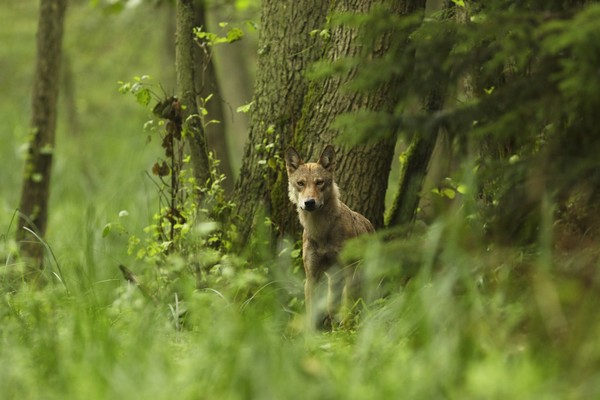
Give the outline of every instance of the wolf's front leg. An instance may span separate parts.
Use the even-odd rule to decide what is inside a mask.
[[[327,306],[328,316],[330,323],[330,327],[333,328],[339,325],[344,318],[343,301],[345,283],[345,279],[343,271],[336,267],[331,269],[326,273],[327,279]]]
[[[304,287],[305,297],[305,306],[307,326],[309,330],[313,330],[316,325],[315,316],[315,312],[312,301],[313,299],[313,294],[314,282],[312,277],[307,274]]]
[[[347,327],[351,327],[360,311],[361,297],[362,296],[361,289],[361,277],[357,270],[358,262],[354,262],[344,268],[344,285],[342,298],[341,319],[341,324]]]
[[[328,304],[328,280],[322,275],[317,279],[314,277],[307,276],[305,283],[305,296],[306,318],[309,330],[320,329],[331,329],[331,322]]]

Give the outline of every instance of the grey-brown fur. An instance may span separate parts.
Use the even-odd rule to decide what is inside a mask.
[[[290,199],[297,207],[300,221],[304,229],[303,236],[303,261],[306,274],[305,296],[307,315],[313,324],[321,324],[323,319],[333,322],[343,322],[349,309],[356,299],[356,264],[349,266],[340,266],[338,257],[345,241],[362,234],[374,232],[374,228],[368,219],[346,206],[339,198],[339,189],[334,179],[335,163],[335,150],[329,145],[324,149],[317,163],[304,163],[295,149],[291,147],[287,149],[285,155]]]

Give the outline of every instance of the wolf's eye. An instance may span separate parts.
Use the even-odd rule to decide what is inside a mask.
[[[323,186],[325,182],[322,180],[318,180],[314,183],[319,187],[322,187]]]
[[[301,181],[297,181],[297,185],[300,187],[304,187],[305,183],[304,181],[300,180]]]

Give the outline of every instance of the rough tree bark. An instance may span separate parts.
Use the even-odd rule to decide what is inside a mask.
[[[304,99],[308,89],[308,82],[304,74],[309,65],[318,60],[322,54],[322,48],[317,36],[309,34],[314,30],[322,29],[325,24],[329,3],[319,0],[263,0],[261,4],[261,27],[259,37],[258,64],[248,142],[245,149],[240,174],[235,186],[234,197],[238,209],[240,241],[246,240],[258,211],[263,208],[278,227],[281,235],[297,230],[299,225],[295,211],[289,204],[282,153],[290,145],[295,127],[300,118]]]
[[[204,99],[213,94],[212,99],[205,104],[197,102],[198,106],[204,106],[208,112],[207,119],[220,121],[220,123],[213,123],[204,127],[208,149],[215,153],[220,162],[219,170],[228,178],[222,183],[225,191],[229,193],[233,190],[233,170],[226,131],[227,121],[225,116],[221,91],[221,86],[216,73],[211,49],[207,47],[202,48],[195,43],[193,53],[195,70],[194,77],[197,100]],[[175,8],[173,4],[166,4],[166,13],[167,17],[165,43],[166,55],[163,70],[171,70],[172,65],[166,63],[171,63],[176,54],[173,38],[176,28]],[[206,0],[194,0],[193,5],[194,9],[193,26],[207,29]]]
[[[35,232],[42,239],[45,235],[47,226],[51,171],[55,142],[56,120],[63,32],[67,0],[41,0],[37,33],[37,58],[33,86],[32,103],[31,136],[29,145],[19,209],[20,215],[16,236],[20,246],[21,254],[26,258],[31,258],[41,269],[43,258],[43,245],[35,238],[28,233],[25,228]]]
[[[357,55],[361,52],[357,29],[342,24],[331,29],[329,42],[310,32],[325,30],[328,16],[338,12],[366,12],[377,4],[386,3],[378,0],[342,0],[329,3],[310,1],[290,2],[289,1],[263,1],[263,24],[259,41],[260,56],[249,142],[245,152],[241,174],[236,186],[236,198],[242,222],[251,220],[259,206],[264,205],[269,216],[279,229],[279,234],[294,233],[298,230],[297,216],[287,197],[287,185],[284,168],[279,155],[292,143],[306,159],[315,159],[326,144],[332,143],[339,133],[329,126],[341,114],[364,109],[376,111],[391,111],[399,95],[392,84],[366,93],[356,93],[343,90],[356,73],[354,69],[347,74],[336,75],[319,82],[309,82],[304,75],[307,67],[317,60],[333,61]],[[388,176],[394,149],[394,140],[390,139],[371,145],[352,148],[338,148],[337,179],[342,191],[342,198],[350,207],[364,214],[377,226],[383,226],[384,202]],[[424,0],[390,2],[390,12],[402,14],[424,9]],[[383,38],[379,49],[373,49],[373,57],[385,53],[388,38]],[[251,227],[244,225],[239,229],[243,237]]]
[[[392,82],[367,92],[354,92],[346,89],[356,74],[356,68],[345,74],[335,75],[322,82],[313,82],[303,112],[302,129],[295,131],[294,144],[306,154],[317,155],[326,143],[332,143],[339,133],[331,128],[331,123],[340,115],[361,110],[392,112],[402,94],[395,90],[396,85]],[[358,146],[350,149],[343,147],[337,150],[339,157],[336,169],[336,178],[342,191],[342,199],[348,206],[368,217],[376,228],[382,227],[385,208],[385,196],[390,168],[394,153],[395,137],[391,134],[389,139],[382,140],[374,144]],[[340,24],[331,31],[331,39],[323,58],[331,62],[348,57],[365,56],[359,38],[359,29]],[[375,6],[387,3],[379,0],[345,0],[336,2],[335,13],[346,13],[350,12],[367,13]],[[404,15],[425,9],[425,0],[388,2],[389,12],[399,15]],[[381,37],[377,48],[369,49],[368,58],[376,58],[386,53],[392,37]]]
[[[176,72],[177,84],[181,103],[184,108],[182,112],[187,141],[190,148],[192,168],[198,185],[203,186],[210,182],[211,176],[205,134],[199,114],[196,99],[196,89],[195,82],[196,68],[194,55],[195,45],[193,38],[194,17],[196,12],[194,5],[194,0],[177,0],[176,5]]]

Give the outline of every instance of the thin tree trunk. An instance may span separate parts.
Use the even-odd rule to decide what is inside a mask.
[[[31,136],[25,168],[24,178],[19,209],[20,215],[16,236],[23,256],[32,259],[41,269],[43,257],[43,245],[34,237],[28,234],[27,229],[34,231],[42,239],[45,235],[47,226],[51,171],[55,142],[56,120],[63,32],[67,0],[41,0],[37,34],[37,60],[33,86],[32,103]]]
[[[196,12],[194,5],[194,0],[177,0],[176,23],[176,66],[177,84],[181,103],[184,107],[183,113],[184,129],[188,144],[190,148],[192,165],[197,184],[201,186],[207,185],[210,181],[211,177],[205,134],[199,114],[196,99],[195,78],[196,68],[194,58],[195,45],[193,38],[194,16]]]
[[[72,63],[68,53],[66,55],[63,51],[62,60],[62,73],[61,78],[62,82],[62,90],[61,90],[63,102],[67,118],[69,134],[73,137],[77,137],[81,136],[81,123],[77,105],[75,88],[74,75],[72,68]]]
[[[196,92],[200,98],[205,99],[210,95],[213,97],[204,105],[208,113],[207,116],[208,120],[215,120],[219,123],[212,123],[205,126],[206,138],[209,149],[214,152],[216,157],[220,162],[219,169],[227,178],[223,183],[223,187],[228,194],[233,190],[233,173],[231,162],[228,140],[225,129],[226,123],[223,108],[223,102],[219,83],[216,72],[212,55],[212,51],[209,47],[203,48],[197,45],[195,47],[195,53],[197,73],[195,74],[196,84]],[[196,2],[196,10],[194,24],[196,28],[202,26],[206,29],[208,24],[206,14],[206,2],[202,0]]]
[[[77,102],[76,84],[75,75],[72,68],[72,62],[69,53],[63,51],[61,63],[62,65],[61,69],[62,71],[60,81],[60,103],[64,112],[66,124],[64,131],[68,133],[69,139],[77,144],[80,153],[84,154],[88,154],[88,143],[85,137],[80,114]],[[91,192],[95,192],[98,184],[90,166],[91,160],[86,157],[82,157],[76,162],[81,173],[85,178],[83,182],[87,189]]]
[[[439,134],[440,126],[432,123],[427,132],[416,132],[407,151],[406,163],[402,167],[399,182],[399,187],[388,217],[387,226],[400,226],[404,225],[411,226],[415,220],[418,208],[422,195],[422,189]],[[423,110],[430,115],[443,109],[443,95],[442,82],[435,82],[433,89],[423,97]],[[428,5],[430,10],[441,6],[441,10],[448,10],[451,5],[450,0],[441,2],[435,1]],[[418,49],[415,58],[417,62],[426,63],[426,60],[418,60],[419,55]]]
[[[431,127],[430,131],[423,134],[416,133],[407,152],[406,163],[403,165],[400,177],[398,190],[391,209],[388,222],[388,226],[399,226],[412,224],[415,220],[424,181],[427,175],[429,165],[436,143],[440,127],[436,125]],[[433,112],[441,110],[442,106],[442,99],[438,91],[433,91],[428,97],[425,102],[424,109],[428,112]]]
[[[236,42],[214,47],[212,52],[215,61],[217,77],[222,96],[220,100],[224,106],[224,121],[229,143],[230,154],[237,155],[242,155],[249,130],[249,114],[236,111],[238,107],[248,104],[252,100],[253,78],[249,66],[254,59],[256,53],[255,44],[249,36]],[[229,20],[234,4],[222,4],[218,6],[212,5],[208,10],[209,16],[209,26],[216,26],[218,22]],[[231,157],[231,168],[236,176],[241,166],[241,157]],[[235,183],[233,178],[231,184]]]

